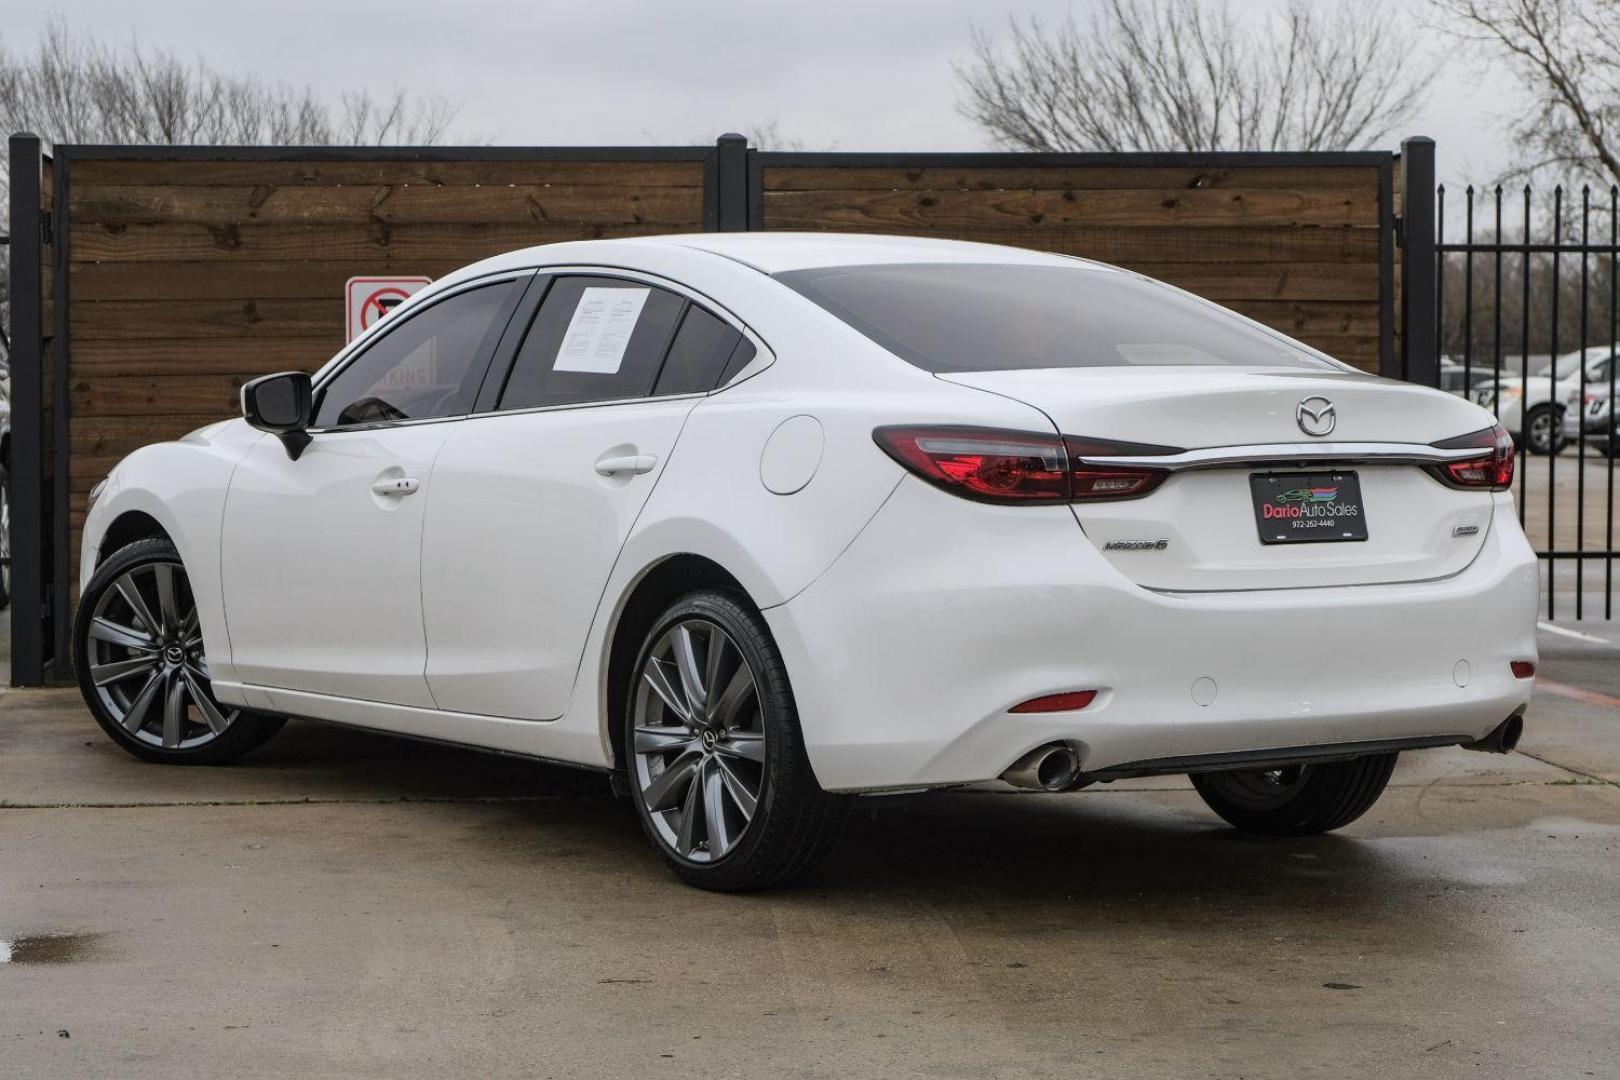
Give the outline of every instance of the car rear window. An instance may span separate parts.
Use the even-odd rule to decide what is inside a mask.
[[[1072,267],[974,263],[861,265],[788,271],[774,277],[910,363],[932,372],[1173,365],[1231,365],[1343,370],[1339,364],[1305,346],[1210,303],[1136,275],[1078,265]]]

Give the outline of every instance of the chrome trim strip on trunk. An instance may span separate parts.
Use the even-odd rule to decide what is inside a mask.
[[[1263,444],[1200,448],[1167,455],[1098,456],[1083,455],[1079,460],[1086,464],[1101,466],[1146,467],[1171,471],[1229,466],[1278,465],[1311,463],[1434,464],[1481,457],[1489,453],[1488,448],[1466,448],[1446,449],[1424,444],[1384,442],[1316,442]]]

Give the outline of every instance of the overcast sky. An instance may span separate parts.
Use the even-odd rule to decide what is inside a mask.
[[[92,0],[25,6],[18,0],[0,26],[7,47],[27,47],[53,13],[107,40],[129,37],[220,68],[337,94],[356,88],[434,93],[460,105],[455,134],[482,142],[529,145],[709,142],[717,133],[775,122],[782,136],[818,150],[976,150],[990,148],[985,136],[957,112],[952,62],[964,58],[975,22],[995,31],[1009,14],[1086,18],[1101,0],[1016,0],[1004,5],[975,0],[826,0],[811,4],[780,4],[765,0],[529,0],[520,3],[405,0],[373,4],[339,0],[281,0],[259,6],[206,0]],[[1486,179],[1506,165],[1512,152],[1501,132],[1512,98],[1502,79],[1471,64],[1447,64],[1409,128],[1437,139],[1443,179]],[[1412,27],[1426,48],[1441,56],[1445,47],[1435,34]],[[1235,0],[1239,9],[1273,7],[1281,0]]]

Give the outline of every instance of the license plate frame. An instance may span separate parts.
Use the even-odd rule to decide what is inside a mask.
[[[1253,473],[1249,476],[1251,500],[1260,541],[1264,545],[1368,541],[1368,532],[1364,502],[1357,473],[1353,471],[1317,472]]]

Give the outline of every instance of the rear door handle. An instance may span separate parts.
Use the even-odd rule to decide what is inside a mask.
[[[372,492],[381,496],[404,496],[412,494],[418,491],[420,486],[420,479],[413,477],[394,477],[375,480],[371,487]]]
[[[595,465],[595,469],[600,475],[609,476],[621,473],[644,474],[651,471],[657,463],[657,455],[647,454],[634,454],[600,458]]]

